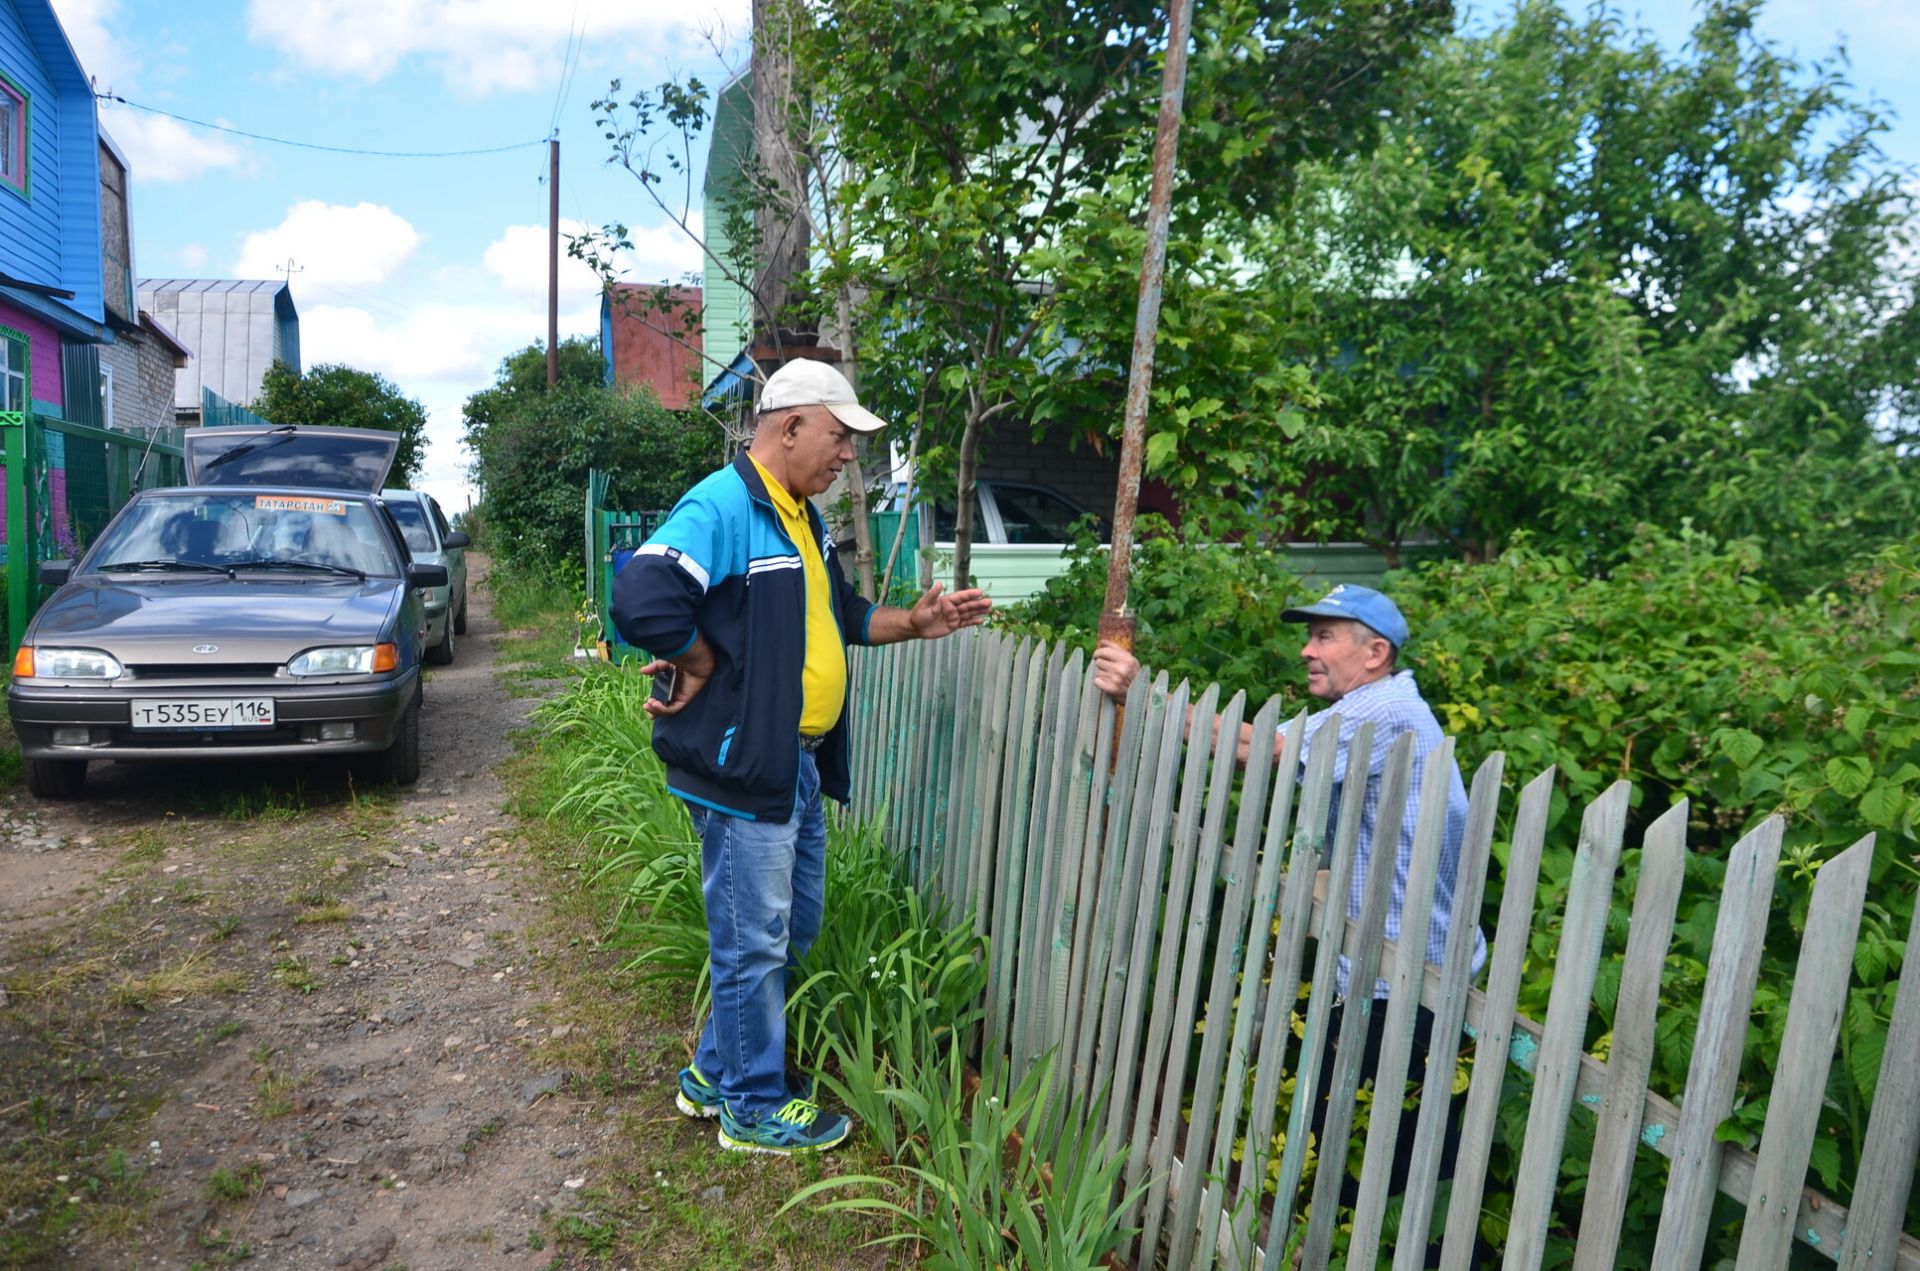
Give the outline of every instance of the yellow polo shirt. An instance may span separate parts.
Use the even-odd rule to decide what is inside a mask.
[[[805,576],[807,603],[804,626],[806,646],[802,678],[803,708],[799,730],[804,735],[823,735],[838,722],[845,704],[847,681],[845,646],[833,611],[831,586],[821,549],[805,507],[749,452],[790,539],[796,544]]]

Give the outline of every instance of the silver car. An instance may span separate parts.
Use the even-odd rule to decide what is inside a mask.
[[[115,516],[79,562],[43,561],[39,579],[58,589],[33,618],[15,660],[6,702],[31,791],[42,798],[77,796],[91,762],[354,756],[377,782],[410,783],[418,778],[424,608],[419,591],[448,584],[446,566],[414,563],[392,514],[377,495],[397,447],[397,435],[373,430],[290,427],[191,429],[184,444],[191,487],[141,491]]]
[[[454,661],[456,636],[467,632],[467,571],[464,554],[471,541],[465,532],[452,529],[436,500],[424,491],[388,489],[381,496],[399,525],[415,562],[445,565],[449,578],[448,585],[429,589],[425,597],[425,613],[427,625],[425,657],[429,664],[446,665]]]

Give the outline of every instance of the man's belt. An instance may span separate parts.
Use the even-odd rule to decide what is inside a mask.
[[[808,752],[813,752],[818,750],[826,739],[826,734],[811,735],[801,734],[799,740],[801,750]]]

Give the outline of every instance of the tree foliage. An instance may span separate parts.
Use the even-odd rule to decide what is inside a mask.
[[[399,387],[380,374],[340,364],[320,364],[303,375],[283,361],[275,360],[262,379],[261,395],[249,406],[253,412],[276,424],[299,424],[376,429],[398,433],[400,440],[387,482],[398,489],[408,486],[420,473],[425,448],[426,410],[419,401],[404,394]]]
[[[1873,142],[1885,121],[1849,97],[1839,64],[1800,65],[1755,36],[1753,0],[1717,0],[1705,7],[1687,52],[1675,56],[1604,9],[1577,20],[1552,3],[1525,3],[1492,32],[1447,38],[1412,71],[1418,109],[1397,113],[1373,154],[1315,168],[1298,235],[1323,249],[1316,321],[1325,333],[1318,387],[1325,399],[1296,444],[1316,504],[1350,510],[1331,530],[1396,548],[1409,538],[1443,536],[1470,560],[1492,558],[1526,528],[1536,541],[1600,568],[1622,556],[1641,522],[1676,527],[1682,516],[1723,537],[1760,536],[1776,580],[1812,586],[1855,550],[1902,536],[1920,508],[1920,482],[1898,444],[1913,439],[1920,346],[1913,261],[1903,257],[1915,204],[1904,174],[1879,161]]]
[[[819,276],[826,291],[848,282],[869,301],[861,314],[863,386],[891,416],[928,422],[928,464],[955,473],[964,545],[973,475],[987,425],[1070,428],[1101,446],[1118,430],[1141,258],[1166,12],[1147,0],[1065,5],[1054,0],[831,0],[818,6],[803,55],[842,174],[831,194],[847,234]],[[1274,319],[1286,309],[1240,266],[1275,207],[1285,206],[1301,163],[1370,146],[1382,110],[1397,100],[1396,71],[1452,13],[1447,3],[1334,4],[1242,0],[1200,7],[1195,19],[1183,139],[1153,409],[1179,440],[1179,459],[1160,441],[1154,466],[1191,493],[1257,478],[1291,426],[1306,376],[1288,365]],[[956,574],[967,570],[963,545],[956,553]]]
[[[608,474],[611,506],[639,510],[664,509],[721,461],[722,438],[718,427],[700,413],[668,411],[650,391],[606,388],[597,339],[571,337],[560,344],[558,386],[549,392],[545,383],[545,349],[537,343],[503,359],[493,386],[469,396],[464,409],[465,439],[474,456],[473,475],[481,490],[490,546],[510,562],[526,565],[557,564],[575,559],[581,550],[582,502],[590,468]]]

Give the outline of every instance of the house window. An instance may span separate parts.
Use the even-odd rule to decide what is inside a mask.
[[[102,427],[110,429],[114,427],[114,396],[113,367],[103,364],[100,368],[100,396],[101,400],[100,423]]]
[[[10,330],[0,329],[0,411],[23,412],[27,409],[28,382],[27,377],[29,343],[24,336]]]
[[[0,182],[23,194],[27,191],[28,142],[27,131],[27,98],[10,80],[0,73]]]

